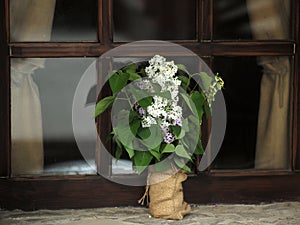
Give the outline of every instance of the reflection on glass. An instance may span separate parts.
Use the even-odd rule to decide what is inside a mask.
[[[290,104],[290,92],[291,88],[290,77],[290,59],[287,57],[217,57],[214,62],[214,70],[220,73],[224,79],[226,85],[223,91],[226,103],[227,111],[227,129],[222,147],[213,165],[213,169],[248,169],[252,168],[265,170],[286,169],[290,169],[290,153],[291,148],[290,137],[291,133],[290,124],[290,117],[291,113]]]
[[[262,1],[256,0],[214,0],[214,39],[258,39],[262,40],[277,39],[287,39],[291,38],[291,29],[292,23],[291,16],[291,0],[284,0],[280,1],[276,0],[266,0]]]
[[[95,173],[95,146],[94,141],[88,134],[84,137],[88,147],[83,158],[82,153],[78,148],[74,137],[72,125],[72,105],[75,92],[78,82],[88,66],[92,63],[94,59],[61,59],[48,59],[31,58],[27,59],[13,59],[11,62],[11,102],[12,106],[11,110],[12,126],[11,132],[12,138],[12,175],[53,174],[86,174]],[[82,128],[84,132],[86,119],[92,118],[82,118]]]
[[[54,41],[97,41],[97,12],[97,0],[90,0],[86,1],[78,0],[57,0],[56,5],[53,24],[52,36],[51,40]]]
[[[191,0],[184,1],[176,0],[166,0],[162,1],[158,0],[141,0],[137,1],[133,0],[113,0],[113,9],[114,35],[113,37],[114,41],[127,41],[151,39],[168,40],[187,40],[196,39],[196,0]]]
[[[42,0],[44,1],[36,0],[10,0],[10,41],[49,41],[51,33],[52,27],[53,18],[55,6],[55,0]]]
[[[97,41],[97,0],[91,0],[87,1],[73,0],[10,0],[10,40],[15,42],[48,41]]]

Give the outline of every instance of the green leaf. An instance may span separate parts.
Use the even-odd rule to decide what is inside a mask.
[[[182,97],[190,109],[192,113],[196,114],[197,112],[197,111],[192,100],[191,99],[189,95],[188,97],[188,95],[184,93],[180,93]]]
[[[131,111],[130,109],[129,120],[130,123],[134,121],[135,119],[136,121],[136,119],[139,115],[136,111],[132,109]]]
[[[114,101],[116,97],[114,96],[110,96],[106,97],[101,100],[96,104],[94,116],[96,117],[103,113]]]
[[[162,153],[173,153],[175,150],[175,146],[172,144],[168,144],[163,148]]]
[[[117,147],[122,149],[123,146],[120,140],[115,136],[114,139],[114,141],[117,145]]]
[[[206,116],[207,119],[210,115],[211,117],[211,109],[206,101],[204,105],[204,109]]]
[[[115,133],[113,130],[111,133],[107,135],[106,139],[106,143],[110,141],[111,141],[115,134]]]
[[[191,156],[189,154],[185,149],[183,145],[177,145],[175,149],[176,156],[177,155],[180,157],[191,160]]]
[[[180,134],[177,136],[177,139],[181,139],[185,137],[186,133],[188,133],[190,129],[189,127],[188,120],[187,118],[186,118],[182,120],[182,125]]]
[[[120,110],[122,111],[119,111],[117,119],[116,134],[119,139],[124,147],[131,148],[133,148],[133,146],[132,142],[135,138],[136,137],[132,134],[129,123],[129,111],[124,110]]]
[[[181,82],[181,87],[185,90],[187,90],[190,84],[190,79],[188,77],[181,75],[179,76],[178,77],[178,78]]]
[[[147,76],[146,75],[145,68],[141,68],[140,71],[137,71],[138,73],[139,74],[143,77]]]
[[[155,94],[159,94],[160,93],[162,88],[159,84],[155,83],[151,83],[152,86]]]
[[[205,154],[204,153],[205,151],[202,144],[201,138],[199,136],[198,144],[197,142],[196,148],[194,152],[194,154],[199,155]]]
[[[181,141],[184,145],[185,149],[186,149],[191,153],[192,150],[196,150],[195,149],[197,145],[198,140],[201,135],[200,125],[198,121],[199,120],[195,120],[197,121],[196,123],[190,122],[189,123],[189,131],[187,131],[185,135],[181,140]]]
[[[138,104],[143,108],[145,108],[151,105],[153,100],[153,97],[152,96],[148,96],[148,97],[142,99],[138,101]]]
[[[186,118],[182,120],[182,130],[186,131],[184,132],[189,132],[190,128],[189,130],[189,125],[188,118]]]
[[[162,133],[159,125],[153,125],[147,129],[145,129],[145,128],[141,130],[141,129],[139,130],[138,135],[142,138],[141,143],[142,144],[148,149],[154,149],[161,145],[162,137]],[[150,135],[149,135],[148,131],[149,132],[150,130]]]
[[[158,145],[156,148],[152,149],[153,151],[160,152],[160,149],[161,145]]]
[[[148,151],[136,151],[136,153],[134,157],[133,158],[133,164],[135,169],[137,169],[138,173],[141,174],[150,164],[154,156]]]
[[[141,124],[141,120],[140,119],[136,119],[132,121],[129,125],[130,125],[130,129],[134,136],[136,136],[138,131]]]
[[[151,134],[150,129],[148,127],[144,128],[141,127],[139,130],[138,135],[142,140],[145,139],[149,138]]]
[[[191,94],[191,98],[193,102],[195,105],[198,115],[200,121],[202,121],[203,111],[203,106],[205,102],[205,96],[201,93],[197,91],[196,91]]]
[[[178,71],[179,70],[181,70],[189,74],[189,72],[187,70],[185,65],[181,64],[177,64]]]
[[[126,72],[130,75],[129,76],[128,80],[132,81],[136,80],[141,79],[141,76],[138,74],[134,72]]]
[[[155,150],[149,150],[150,154],[151,153],[159,162],[161,158],[161,154]]]
[[[116,154],[115,152],[115,157],[118,161],[119,160],[122,154],[123,150],[122,148],[117,147]]]
[[[205,72],[200,72],[200,74],[199,75],[202,81],[203,86],[202,88],[206,91],[208,90],[213,80],[214,79]]]
[[[181,129],[181,131],[179,135],[178,134],[177,139],[182,139],[185,135],[186,134],[185,130]]]
[[[128,73],[124,73],[120,71],[119,71],[115,73],[109,78],[109,81],[110,87],[113,93],[114,94],[115,94],[122,90],[127,84],[129,78],[129,74]]]
[[[179,168],[184,170],[188,172],[191,172],[191,169],[187,166],[186,165],[186,164],[179,160],[180,159],[174,158],[174,161],[175,163]]]
[[[181,132],[181,127],[179,126],[170,126],[170,128],[174,135],[175,135],[178,139]]]
[[[144,98],[146,98],[150,96],[150,95],[147,91],[143,90],[140,89],[135,86],[136,85],[129,84],[129,88],[128,89],[129,91],[135,99],[140,100]]]
[[[149,150],[151,154],[155,157],[157,161],[160,161],[162,154],[160,152],[160,146],[159,144],[156,148]]]
[[[127,73],[132,72],[130,73],[136,72],[136,65],[137,64],[133,63],[131,64],[130,64],[125,67],[124,68],[124,69]]]
[[[194,115],[189,115],[188,118],[189,124],[200,124],[200,122],[198,116]]]
[[[127,147],[129,146],[124,146],[126,151],[127,151],[128,154],[131,160],[133,157],[134,157],[136,152],[135,153],[134,149]]]
[[[167,99],[171,99],[171,93],[169,91],[165,91],[165,92],[156,93],[156,95]]]

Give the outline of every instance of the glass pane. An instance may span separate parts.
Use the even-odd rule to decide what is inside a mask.
[[[97,34],[97,13],[97,0],[90,0],[86,1],[78,0],[57,0],[53,23],[53,28],[51,41],[98,41]]]
[[[42,0],[44,1],[36,0],[10,0],[10,40],[18,42],[20,41],[24,42],[31,41],[97,41],[97,1],[95,0],[84,1],[78,0]]]
[[[290,126],[291,110],[290,105],[291,101],[290,96],[291,90],[290,59],[287,57],[216,57],[214,63],[214,70],[220,73],[224,79],[225,85],[223,92],[225,99],[227,111],[227,126],[224,141],[220,151],[213,165],[213,169],[289,169],[290,165],[291,143],[290,144],[291,131]]]
[[[12,126],[12,171],[13,175],[52,174],[88,174],[95,173],[95,145],[92,135],[85,129],[92,118],[94,107],[89,105],[90,100],[86,99],[86,109],[91,111],[90,118],[82,118],[81,124],[82,130],[78,131],[83,134],[82,138],[86,143],[87,149],[79,149],[76,143],[73,130],[74,126],[72,119],[72,106],[76,88],[82,76],[87,68],[95,60],[91,58],[53,58],[45,59],[32,58],[28,59],[12,59],[11,64],[11,100],[12,106],[11,110]],[[96,98],[94,95],[94,103]]]
[[[261,40],[276,39],[291,39],[291,33],[292,21],[291,14],[291,8],[292,0],[286,0],[279,1],[275,0],[266,0],[262,1],[254,0],[214,0],[214,39],[257,39]]]
[[[197,15],[196,17],[197,5],[196,0],[188,0],[184,1],[178,0],[166,0],[162,1],[158,0],[141,0],[137,1],[133,0],[113,0],[113,9],[114,33],[113,37],[114,41],[127,41],[151,39],[166,40],[187,40],[196,39],[196,27]]]

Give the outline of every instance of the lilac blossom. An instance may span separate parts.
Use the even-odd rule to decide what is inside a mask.
[[[181,127],[182,127],[182,118],[178,118],[174,120],[172,124],[172,125],[176,126],[177,125]]]
[[[147,113],[147,111],[141,107],[138,103],[134,103],[134,108],[138,113],[139,114],[143,116],[145,116]]]
[[[164,142],[168,144],[173,142],[175,139],[174,135],[170,132],[169,132],[165,133],[165,134],[163,138]]]
[[[139,108],[138,109],[138,113],[143,116],[147,115],[146,114],[146,110],[141,107]]]

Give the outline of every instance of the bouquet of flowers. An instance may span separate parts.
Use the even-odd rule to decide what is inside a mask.
[[[141,174],[147,167],[152,166],[148,176],[146,191],[140,201],[141,205],[150,192],[150,213],[155,217],[171,219],[182,219],[184,215],[190,212],[192,208],[183,200],[182,183],[188,176],[180,171],[192,172],[187,162],[194,162],[195,156],[205,153],[201,140],[201,127],[203,116],[211,114],[210,109],[216,93],[221,90],[224,84],[223,80],[218,76],[213,77],[204,72],[193,74],[189,74],[184,65],[177,65],[172,61],[168,61],[160,55],[156,55],[146,62],[131,64],[113,72],[109,79],[109,84],[112,94],[101,99],[96,106],[95,113],[96,117],[111,107],[112,129],[110,136],[116,144],[115,158],[119,159],[125,150],[133,163],[133,167]]]
[[[133,163],[133,167],[137,170],[140,175],[149,165],[153,164],[156,171],[163,171],[175,167],[190,172],[190,168],[186,164],[193,161],[196,155],[204,154],[204,150],[201,141],[201,127],[203,114],[210,115],[210,107],[216,93],[223,87],[224,83],[222,79],[217,75],[213,77],[204,72],[193,74],[189,74],[184,65],[177,65],[172,61],[168,61],[162,56],[156,55],[147,62],[131,64],[113,72],[109,79],[109,86],[113,94],[100,100],[96,105],[95,112],[96,117],[113,105],[112,119],[113,129],[110,135],[116,144],[115,156],[118,160],[125,150]]]

